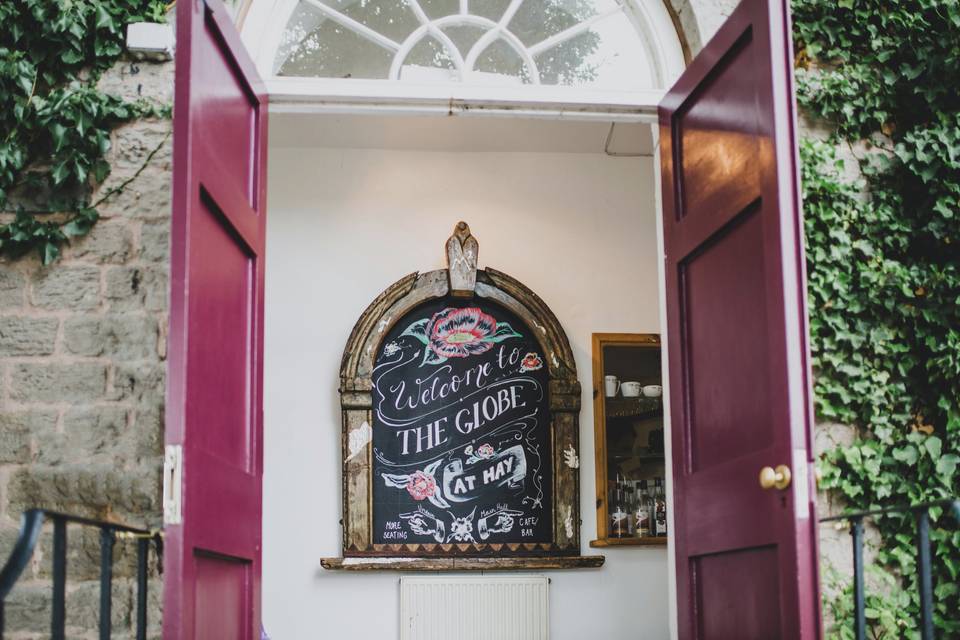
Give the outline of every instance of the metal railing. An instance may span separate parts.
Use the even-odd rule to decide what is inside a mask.
[[[918,568],[918,585],[920,593],[920,628],[922,640],[934,640],[933,611],[933,592],[931,566],[930,531],[930,509],[936,507],[951,509],[955,518],[960,522],[960,500],[948,499],[919,504],[845,513],[820,519],[820,522],[849,521],[853,547],[855,639],[866,640],[866,617],[863,549],[864,519],[894,514],[913,514],[917,525],[917,535],[916,540]]]
[[[149,548],[152,542],[159,558],[162,554],[162,538],[159,532],[39,509],[31,509],[22,514],[20,534],[6,563],[0,571],[0,640],[2,640],[5,629],[5,605],[8,596],[33,555],[45,520],[53,522],[51,635],[52,640],[65,640],[66,619],[67,537],[67,524],[73,524],[100,529],[100,545],[99,640],[109,640],[112,632],[112,607],[113,553],[116,540],[131,539],[137,542],[136,640],[147,640],[147,597]]]

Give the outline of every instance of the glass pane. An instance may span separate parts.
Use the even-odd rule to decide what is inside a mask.
[[[633,26],[622,13],[617,13],[598,22],[590,29],[543,52],[535,58],[540,74],[542,84],[597,88],[602,89],[629,90],[652,86],[652,77],[648,57]]]
[[[305,41],[283,64],[276,75],[283,76],[380,79],[388,77],[392,54],[375,44],[334,23],[328,21]]]
[[[604,345],[602,358],[604,406],[602,427],[605,435],[608,500],[608,536],[615,538],[638,537],[666,537],[666,504],[664,498],[665,459],[664,454],[663,405],[661,378],[661,355],[659,347],[618,345]]]
[[[469,13],[475,15],[487,18],[496,22],[499,22],[509,4],[509,0],[469,0]]]
[[[443,30],[451,39],[457,47],[463,57],[467,56],[471,48],[487,30],[479,27],[469,26],[455,26],[448,27]]]
[[[317,10],[302,3],[293,13],[275,62],[275,74],[281,76],[344,78],[387,78],[393,54],[380,46],[328,19]]]
[[[412,81],[454,81],[458,79],[455,63],[443,45],[432,37],[425,37],[418,42],[410,52],[404,61],[401,71],[400,79]]]
[[[419,0],[420,5],[426,14],[432,19],[437,19],[449,15],[459,13],[459,0]]]
[[[611,0],[525,0],[521,5],[507,27],[527,46],[532,46],[558,33],[594,16],[616,8],[616,4]]]
[[[324,4],[335,9],[356,21],[400,43],[415,29],[419,26],[419,22],[405,0],[319,0]]]
[[[476,83],[489,84],[505,83],[509,84],[530,83],[531,79],[529,71],[518,53],[505,41],[498,39],[485,49],[478,58],[473,72],[469,76],[469,80]]]

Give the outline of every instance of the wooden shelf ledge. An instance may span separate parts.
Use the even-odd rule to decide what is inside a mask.
[[[519,557],[476,558],[418,558],[396,557],[333,557],[321,559],[321,566],[328,570],[369,571],[486,571],[509,570],[548,570],[594,568],[601,567],[606,559],[603,555],[583,556]]]
[[[626,537],[624,538],[612,538],[593,540],[589,543],[592,548],[600,548],[614,546],[667,546],[667,537]]]

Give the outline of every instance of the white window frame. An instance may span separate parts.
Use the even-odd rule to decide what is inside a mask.
[[[367,113],[407,115],[445,114],[450,115],[515,117],[628,122],[655,122],[658,104],[665,90],[683,70],[685,63],[679,38],[663,0],[619,0],[646,47],[656,86],[641,90],[615,91],[539,84],[510,87],[473,85],[468,83],[414,83],[389,79],[375,80],[286,77],[272,76],[272,65],[285,27],[299,0],[254,0],[244,21],[242,36],[266,83],[271,113]],[[435,22],[420,16],[422,30],[432,35]],[[496,38],[498,32],[493,30],[483,37]]]

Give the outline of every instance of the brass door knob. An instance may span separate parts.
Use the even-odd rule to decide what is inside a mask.
[[[778,465],[775,469],[768,466],[761,469],[759,476],[760,485],[763,489],[768,490],[774,488],[781,490],[786,489],[790,484],[792,476],[790,469],[785,465]]]

